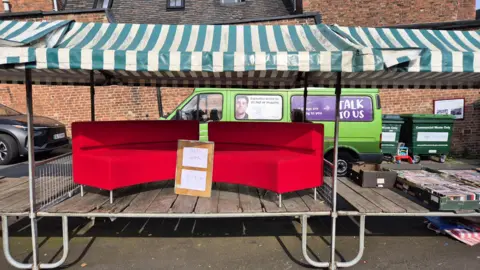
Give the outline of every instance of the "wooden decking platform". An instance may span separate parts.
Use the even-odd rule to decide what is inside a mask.
[[[283,194],[282,206],[278,207],[278,199],[277,194],[260,189],[243,186],[219,183],[214,185],[211,198],[207,198],[175,195],[173,185],[173,180],[137,186],[114,191],[114,203],[110,204],[108,191],[85,187],[85,196],[77,194],[57,204],[46,207],[39,212],[38,216],[119,216],[132,214],[134,216],[150,215],[155,216],[199,216],[209,214],[218,214],[226,216],[284,216],[301,214],[316,215],[328,215],[332,208],[318,196],[318,200],[314,200],[313,190],[306,190]],[[340,204],[338,211],[353,211],[367,215],[375,213],[391,213],[408,215],[412,213],[417,215],[438,213],[426,207],[415,198],[396,189],[381,189],[363,188],[346,178],[340,177],[337,186],[338,195],[351,205],[344,209]],[[2,178],[0,182],[0,215],[27,215],[29,210],[28,191],[28,178]],[[325,177],[325,183],[331,185],[331,177]]]
[[[59,203],[44,208],[39,212],[46,215],[79,214],[87,214],[92,213],[100,215],[123,214],[223,214],[244,214],[255,213],[259,214],[274,213],[280,214],[312,212],[322,212],[326,215],[332,210],[318,195],[318,200],[314,200],[314,193],[312,189],[282,194],[282,207],[278,207],[278,199],[277,194],[260,189],[244,186],[218,183],[213,186],[211,198],[196,197],[175,195],[172,181],[162,181],[164,182],[153,183],[131,187],[114,191],[114,203],[110,204],[108,191],[86,187],[84,196],[77,194]],[[27,213],[29,209],[28,192],[28,178],[6,178],[0,180],[0,214]]]
[[[29,211],[30,204],[29,204],[28,181],[28,177],[14,178],[8,178],[0,177],[0,213],[25,213]]]
[[[82,197],[78,194],[73,197],[45,210],[49,213],[85,213],[110,214],[122,213],[171,214],[188,214],[245,213],[256,213],[323,212],[328,213],[331,209],[321,200],[314,200],[313,190],[307,190],[284,194],[282,207],[278,207],[278,200],[276,194],[251,187],[227,184],[217,184],[213,187],[212,196],[208,198],[177,195],[174,192],[173,181],[165,181],[122,190],[114,191],[114,201],[111,205],[108,192],[99,192],[94,189],[87,189],[86,194]]]

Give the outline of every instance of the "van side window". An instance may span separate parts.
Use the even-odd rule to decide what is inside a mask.
[[[340,120],[347,122],[368,122],[373,121],[373,103],[371,98],[367,96],[342,96],[340,100]],[[335,121],[335,96],[308,96],[307,99],[307,113],[306,111],[307,120],[312,121]],[[303,108],[304,100],[303,96],[297,95],[291,97],[291,106],[292,114],[299,111],[303,113]]]
[[[199,105],[200,111],[206,113],[198,120],[203,121],[219,121],[222,119],[223,111],[223,96],[220,94],[201,94],[200,97]]]
[[[281,95],[235,95],[235,120],[281,120],[283,117],[283,99]]]
[[[213,121],[218,121],[222,119],[223,107],[223,96],[220,94],[201,94],[195,96],[180,110],[181,120],[197,120],[202,122]]]

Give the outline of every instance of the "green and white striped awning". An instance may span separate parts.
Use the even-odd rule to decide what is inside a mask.
[[[335,73],[342,72],[342,85],[350,87],[479,87],[480,77],[480,41],[478,32],[440,31],[345,27],[321,25],[158,25],[132,24],[82,23],[63,21],[37,23],[10,21],[2,21],[0,25],[0,70],[0,81],[8,83],[23,83],[23,73],[20,69],[33,68],[33,81],[39,84],[88,84],[92,70],[96,84],[118,84],[164,86],[185,86],[283,88],[303,86],[304,73],[309,72],[309,86],[332,86],[335,82]]]

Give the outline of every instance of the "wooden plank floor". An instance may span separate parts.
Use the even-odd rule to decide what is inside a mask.
[[[0,177],[0,213],[23,213],[29,211],[29,204],[28,181],[28,177],[12,178],[8,178]],[[39,196],[40,195],[40,191],[36,189],[36,195]]]
[[[211,198],[201,198],[185,196],[177,196],[173,189],[173,181],[166,181],[114,191],[114,204],[109,204],[109,192],[86,188],[86,193],[83,198],[78,194],[58,204],[46,208],[43,212],[58,213],[193,213],[197,214],[220,213],[275,213],[298,212],[330,212],[329,206],[318,195],[319,200],[313,200],[313,190],[305,190],[284,194],[282,207],[278,206],[277,194],[259,189],[237,185],[223,184],[214,184]],[[342,197],[361,213],[427,213],[430,211],[417,202],[412,197],[394,189],[373,189],[361,188],[346,178],[339,178],[338,187],[338,194]],[[24,178],[2,178],[0,182],[0,213],[22,213],[28,211],[28,180]],[[326,177],[325,183],[331,183],[331,178]]]
[[[426,213],[430,212],[430,210],[417,203],[414,198],[409,195],[405,195],[395,189],[377,188],[362,188],[347,178],[339,176],[337,186],[338,195],[345,199],[350,204],[360,212],[363,213]],[[331,177],[325,177],[325,183],[331,186]],[[348,210],[346,209],[337,209],[340,210]]]
[[[330,208],[320,198],[315,201],[313,195],[313,190],[307,190],[283,194],[283,205],[279,208],[276,194],[249,187],[220,183],[214,185],[211,198],[206,198],[176,195],[173,188],[173,181],[155,183],[114,191],[114,203],[110,205],[108,192],[87,188],[83,198],[78,194],[54,206],[47,208],[43,212],[56,213],[181,213],[185,214],[192,213],[198,214],[219,213],[266,213],[271,212],[275,213],[288,212],[329,212]]]

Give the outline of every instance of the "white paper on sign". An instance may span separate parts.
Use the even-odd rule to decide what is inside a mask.
[[[417,141],[428,142],[448,142],[448,132],[418,132],[417,135]]]
[[[208,149],[204,148],[185,147],[183,150],[183,155],[182,166],[192,167],[199,168],[207,168],[208,160]]]
[[[202,171],[190,170],[182,169],[180,181],[181,181],[181,184],[176,187],[180,188],[193,190],[204,191],[206,190],[207,173],[206,171]]]
[[[395,142],[396,136],[396,132],[382,132],[382,141],[385,142]]]

